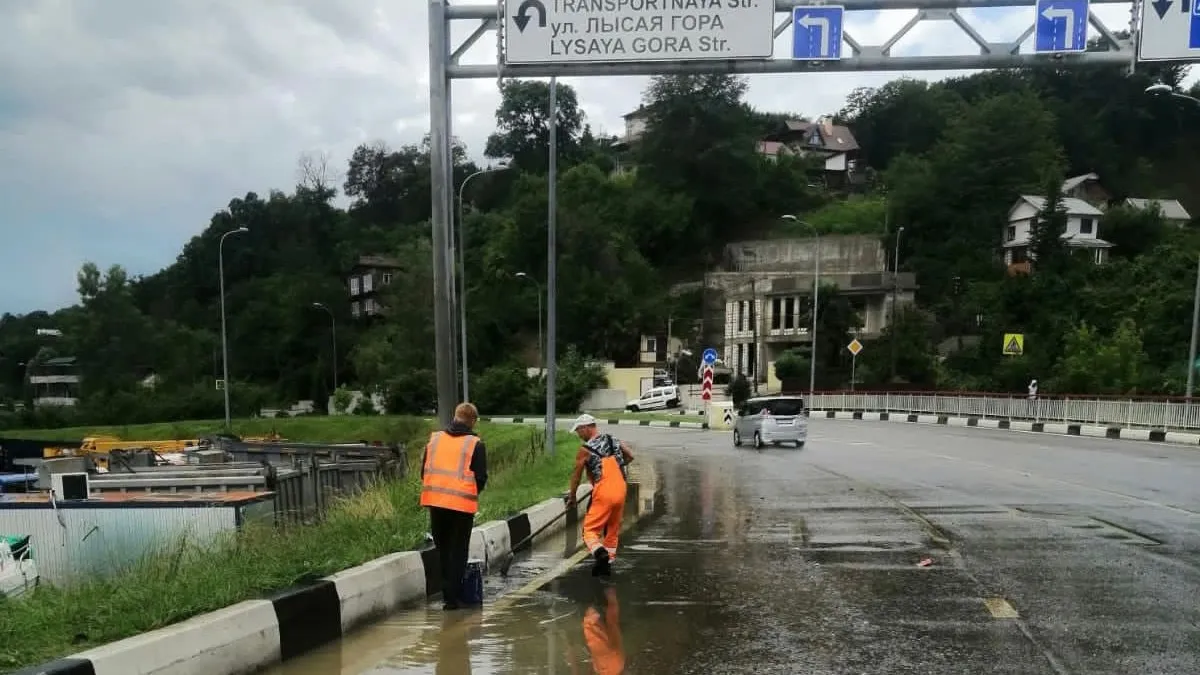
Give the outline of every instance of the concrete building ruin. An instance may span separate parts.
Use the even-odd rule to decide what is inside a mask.
[[[817,240],[809,238],[735,242],[725,248],[722,270],[706,275],[706,288],[720,292],[724,310],[723,361],[736,373],[766,381],[768,365],[789,348],[807,352],[810,347],[811,297],[817,252]],[[863,342],[879,337],[891,320],[893,304],[898,308],[913,302],[918,287],[913,273],[895,273],[889,265],[891,254],[878,237],[859,235],[829,235],[820,238],[820,281],[822,288],[833,287],[846,297],[863,322],[853,334]]]

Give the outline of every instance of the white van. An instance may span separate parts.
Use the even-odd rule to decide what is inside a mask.
[[[654,387],[645,392],[642,396],[627,403],[626,409],[631,412],[661,409],[676,408],[681,404],[678,390],[675,385],[670,386]]]

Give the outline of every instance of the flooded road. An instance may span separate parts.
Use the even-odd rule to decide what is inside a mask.
[[[615,427],[611,430],[638,445],[639,462],[655,461],[662,489],[643,483],[634,501],[654,514],[624,537],[612,582],[596,581],[578,553],[575,527],[512,568],[511,579],[487,578],[488,602],[482,611],[444,613],[438,604],[403,613],[271,671],[272,675],[532,673],[738,673],[1103,674],[1200,672],[1200,452],[1192,449],[1123,441],[884,423],[814,420],[807,449],[733,449],[727,433]]]

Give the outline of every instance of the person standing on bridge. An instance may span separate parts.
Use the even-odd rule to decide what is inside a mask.
[[[463,580],[466,573],[474,515],[478,512],[478,496],[485,488],[488,476],[485,444],[473,431],[478,419],[478,412],[474,404],[463,402],[456,407],[453,420],[445,430],[434,432],[426,445],[421,466],[422,488],[419,505],[429,508],[431,533],[438,553],[444,608],[449,610],[460,609]]]
[[[579,485],[585,470],[592,485],[592,496],[583,522],[583,539],[594,559],[593,576],[608,576],[611,572],[611,562],[615,559],[627,490],[627,467],[634,458],[627,444],[598,431],[595,418],[585,413],[573,422],[572,429],[584,443],[578,452],[567,498],[568,507],[574,507]]]

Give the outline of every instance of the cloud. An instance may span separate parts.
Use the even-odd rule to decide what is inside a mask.
[[[75,272],[83,261],[124,265],[134,274],[151,273],[172,262],[185,242],[204,228],[213,212],[248,191],[292,188],[300,154],[325,151],[340,169],[358,143],[380,139],[394,145],[419,141],[428,128],[427,24],[424,1],[367,0],[344,3],[323,0],[176,0],[172,2],[32,0],[0,8],[0,205],[0,312],[53,308],[74,302]],[[758,108],[814,115],[838,110],[854,87],[877,86],[902,73],[840,74],[819,73],[755,77],[748,98]],[[648,78],[563,79],[576,88],[592,127],[616,134],[622,129],[621,115],[636,107]],[[478,158],[492,127],[498,98],[495,79],[454,82],[454,131]],[[979,51],[957,26],[944,21],[922,23],[894,47],[893,54],[967,54]],[[1032,8],[962,12],[987,39],[1010,42],[1032,22]],[[914,10],[848,14],[846,29],[862,44],[881,44],[910,19]],[[463,63],[494,63],[495,34],[486,37],[464,56]],[[1128,7],[1102,5],[1095,9],[1114,30],[1127,20]],[[455,21],[454,44],[460,43],[474,26]],[[788,52],[787,32],[777,41],[776,54]],[[906,73],[938,79],[948,73]]]

